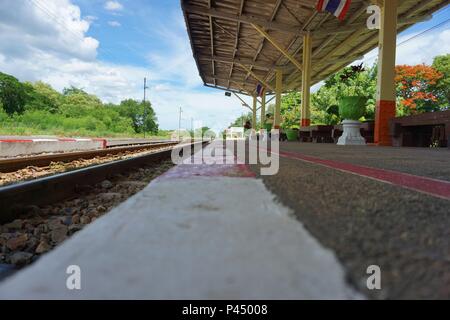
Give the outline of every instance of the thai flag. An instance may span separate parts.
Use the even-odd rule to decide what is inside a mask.
[[[344,20],[347,13],[350,7],[351,1],[352,0],[319,0],[317,4],[317,8],[318,12],[327,11],[331,13],[336,16],[340,21]]]

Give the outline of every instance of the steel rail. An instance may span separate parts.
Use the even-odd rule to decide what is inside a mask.
[[[0,187],[0,223],[5,223],[15,219],[23,213],[23,209],[29,206],[34,205],[40,206],[50,204],[67,199],[74,198],[80,193],[80,186],[96,184],[116,174],[126,172],[131,170],[151,163],[155,163],[170,159],[172,151],[175,149],[181,154],[185,145],[180,145],[170,149],[122,160],[115,161],[71,171],[3,187]],[[208,142],[196,142],[191,144],[191,148],[200,143],[204,145]]]
[[[101,156],[116,155],[125,152],[131,152],[143,150],[148,150],[176,145],[179,142],[166,142],[162,143],[155,143],[143,145],[137,145],[121,147],[114,147],[106,149],[61,153],[41,155],[7,159],[0,159],[0,172],[6,173],[9,172],[13,172],[30,166],[41,167],[49,166],[53,162],[68,162],[81,159],[86,160]]]

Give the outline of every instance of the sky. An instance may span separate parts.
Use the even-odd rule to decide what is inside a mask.
[[[22,81],[34,81],[41,80],[52,85],[57,91],[72,85],[98,96],[105,102],[117,103],[124,99],[131,98],[141,100],[143,96],[143,78],[148,78],[147,96],[152,103],[162,129],[178,129],[179,108],[182,108],[182,127],[190,129],[192,119],[195,126],[205,125],[218,131],[226,127],[246,110],[236,98],[226,97],[222,91],[204,87],[194,61],[179,0],[0,0],[0,71],[13,75]],[[450,52],[450,23],[421,35],[423,31],[450,19],[450,5],[435,14],[431,20],[416,25],[399,35],[397,64],[431,64],[434,56]],[[365,55],[364,62],[371,65],[375,62],[377,51]],[[414,40],[405,41],[415,36]],[[312,89],[317,90],[319,84]]]

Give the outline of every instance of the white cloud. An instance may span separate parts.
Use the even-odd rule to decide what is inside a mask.
[[[450,53],[450,29],[440,29],[427,33],[419,35],[420,32],[398,36],[397,41],[396,64],[401,65],[405,64],[410,65],[424,64],[431,65],[435,56],[446,54]],[[363,60],[355,61],[353,64],[364,62],[366,64],[371,65],[378,59],[378,48],[377,48],[366,54]]]
[[[0,71],[14,75],[23,81],[33,81],[42,80],[50,84],[59,90],[71,85],[85,88],[88,92],[93,93],[108,101],[116,102],[128,97],[138,98],[139,81],[145,77],[148,70],[124,65],[114,65],[96,60],[99,43],[96,39],[86,36],[89,26],[88,18],[81,19],[79,7],[75,6],[68,0],[38,1],[36,7],[30,1],[14,1],[0,0]]]
[[[116,1],[107,1],[104,6],[106,10],[111,11],[119,11],[123,10],[123,6],[120,2]]]
[[[0,0],[0,51],[5,57],[28,58],[36,54],[43,52],[50,52],[59,57],[74,57],[83,60],[95,60],[99,43],[97,40],[85,35],[89,29],[90,21],[81,18],[79,7],[72,5],[69,0],[39,1],[30,2],[26,1],[16,1]]]
[[[24,81],[34,81],[41,80],[50,84],[59,91],[68,86],[75,86],[97,95],[106,102],[119,102],[126,98],[143,99],[143,78],[147,77],[149,84],[148,96],[156,110],[161,128],[178,128],[178,107],[184,107],[182,126],[190,129],[190,119],[203,119],[203,123],[218,130],[232,122],[243,110],[238,100],[225,97],[222,91],[212,90],[208,91],[198,90],[201,83],[183,25],[178,20],[177,31],[161,28],[159,32],[167,50],[163,52],[149,54],[149,68],[106,63],[95,59],[99,42],[86,36],[90,24],[95,18],[81,17],[79,8],[75,6],[68,0],[55,0],[51,3],[47,2],[41,9],[34,7],[27,1],[10,2],[6,0],[0,0],[0,71],[13,75]],[[53,16],[58,16],[58,23],[54,20]],[[13,16],[10,11],[19,13]]]
[[[109,25],[112,27],[120,27],[121,25],[121,23],[117,21],[109,21],[108,24]]]
[[[182,127],[190,130],[191,122],[191,118],[195,121],[201,120],[203,126],[207,126],[218,132],[233,122],[239,115],[248,111],[242,107],[240,102],[234,98],[225,97],[224,92],[219,90],[212,89],[208,92],[178,90],[174,87],[169,90],[157,91],[153,88],[150,89],[149,94],[150,99],[157,108],[159,117],[161,124],[170,129],[174,129],[178,128],[179,108],[183,107]]]
[[[398,46],[397,49],[397,57],[396,64],[406,64],[413,65],[425,63],[426,64],[431,65],[435,56],[450,53],[450,29],[445,30],[440,30],[423,35],[416,39],[414,39]],[[397,43],[401,43],[415,35],[416,34],[411,34],[399,38]]]

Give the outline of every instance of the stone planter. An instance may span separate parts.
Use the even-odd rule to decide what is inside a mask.
[[[337,144],[340,145],[366,145],[366,141],[365,140],[362,136],[360,131],[361,127],[361,123],[360,121],[350,120],[345,120],[342,122],[343,128],[343,133],[341,137],[339,139]]]

